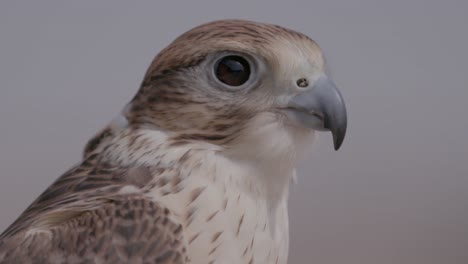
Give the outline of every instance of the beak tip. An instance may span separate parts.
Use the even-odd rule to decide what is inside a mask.
[[[344,131],[334,131],[332,132],[333,136],[334,150],[337,151],[339,150],[344,140],[346,132],[346,130],[342,130]]]
[[[335,141],[334,146],[334,150],[337,151],[338,151],[341,146],[342,142],[339,142],[339,143]]]
[[[337,144],[339,143],[335,143],[334,146],[334,150],[337,151],[340,149],[341,145],[341,143]]]

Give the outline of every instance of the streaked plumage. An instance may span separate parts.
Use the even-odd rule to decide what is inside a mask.
[[[59,178],[0,236],[0,261],[6,263],[286,263],[289,243],[287,207],[288,188],[298,155],[312,137],[315,129],[330,129],[333,133],[336,148],[340,145],[346,129],[346,116],[341,96],[324,74],[324,61],[318,46],[305,35],[278,26],[238,20],[224,20],[201,25],[180,36],[157,56],[149,67],[138,93],[117,118],[87,143],[82,162]],[[245,57],[252,68],[251,78],[240,88],[227,86],[213,79],[212,66],[225,54],[234,54]]]

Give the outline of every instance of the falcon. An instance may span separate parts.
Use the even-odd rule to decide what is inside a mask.
[[[344,101],[335,84],[327,77],[323,55],[318,45],[306,35],[275,25],[239,20],[222,20],[200,25],[181,35],[158,54],[152,62],[136,95],[117,117],[87,143],[81,162],[62,175],[25,210],[19,218],[0,235],[0,263],[169,263],[215,264],[230,263],[271,263],[282,264],[287,262],[289,242],[287,201],[289,184],[294,176],[297,161],[309,146],[316,131],[331,131],[336,151],[345,137],[347,121]]]

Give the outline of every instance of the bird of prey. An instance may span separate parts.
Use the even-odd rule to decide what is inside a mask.
[[[317,130],[331,131],[336,150],[344,140],[347,122],[344,101],[336,86],[326,75],[324,59],[319,46],[306,35],[275,25],[239,20],[222,20],[200,25],[181,35],[158,54],[152,62],[136,95],[115,119],[89,141],[85,148],[82,161],[61,176],[27,208],[17,220],[0,235],[0,263],[174,263],[211,264],[234,263],[287,263],[289,242],[287,201],[289,185],[294,174],[297,161]]]

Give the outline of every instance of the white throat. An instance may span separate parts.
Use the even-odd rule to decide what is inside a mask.
[[[296,162],[304,147],[310,147],[309,141],[313,138],[313,133],[308,130],[301,130],[296,127],[292,127],[279,122],[277,116],[266,113],[255,118],[247,125],[241,135],[228,146],[223,147],[208,143],[195,141],[191,143],[182,145],[172,145],[168,133],[153,128],[141,129],[134,129],[126,127],[112,127],[116,135],[110,142],[104,153],[104,158],[109,161],[123,165],[145,166],[176,167],[181,165],[176,163],[185,155],[190,152],[190,164],[209,177],[228,177],[235,180],[237,186],[250,195],[254,195],[267,200],[273,208],[287,198],[289,183],[294,175]]]

